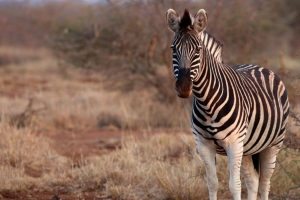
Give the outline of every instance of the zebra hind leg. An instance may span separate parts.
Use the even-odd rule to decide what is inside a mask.
[[[261,197],[262,200],[267,200],[268,198],[270,187],[270,181],[272,174],[274,171],[276,163],[276,157],[279,151],[282,144],[281,142],[281,144],[268,148],[264,150],[259,153],[260,167],[260,172],[259,189],[259,193]]]
[[[242,173],[247,187],[248,195],[248,200],[256,200],[257,198],[258,189],[259,179],[259,175],[257,170],[255,166],[254,165],[252,156],[245,156],[242,158],[241,171]]]

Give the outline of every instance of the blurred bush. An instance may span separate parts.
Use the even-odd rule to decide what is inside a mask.
[[[299,44],[294,44],[299,34],[300,1],[294,0],[289,1],[285,0],[257,0],[248,1],[238,0],[230,0],[228,1],[207,1],[206,6],[208,11],[209,21],[208,29],[210,30],[213,35],[222,41],[224,45],[223,54],[225,62],[233,66],[239,64],[253,62],[257,63],[264,57],[275,57],[279,51],[284,51],[287,53],[299,56]]]
[[[106,78],[107,88],[121,90],[126,92],[145,88],[156,91],[158,101],[170,103],[174,101],[174,94],[171,61],[171,50],[169,49],[173,36],[166,26],[165,21],[165,13],[168,8],[173,8],[181,15],[185,7],[189,8],[192,14],[196,13],[198,9],[203,8],[207,11],[209,20],[207,30],[224,44],[223,55],[224,62],[233,66],[244,63],[255,63],[271,68],[268,61],[278,59],[278,52],[283,51],[287,55],[299,57],[300,42],[298,38],[300,31],[300,0],[230,0],[226,1],[218,0],[210,0],[198,1],[186,0],[182,1],[176,0],[138,0],[130,1],[108,0],[90,4],[83,1],[72,1],[68,0],[56,1],[41,1],[37,3],[30,1],[17,1],[5,0],[0,2],[0,45],[50,46],[56,56],[60,59],[64,66],[68,64],[83,69],[99,71]],[[0,57],[0,63],[8,60]],[[279,61],[276,70],[280,67]]]
[[[206,8],[209,18],[208,31],[224,43],[224,61],[231,65],[246,63],[265,64],[267,58],[277,57],[278,51],[284,51],[291,55],[300,56],[297,51],[300,44],[297,39],[299,28],[300,2],[296,0],[254,1],[233,0],[227,1],[184,1],[166,0],[162,1],[144,0],[146,1],[137,0],[135,1],[108,1],[104,3],[86,7],[81,9],[81,15],[60,23],[60,26],[55,33],[52,46],[57,56],[67,62],[77,67],[101,71],[108,79],[110,87],[121,89],[126,91],[135,89],[148,87],[156,89],[158,93],[158,97],[164,101],[171,102],[174,98],[171,63],[171,52],[169,48],[172,38],[172,34],[165,25],[165,11],[172,6],[180,15],[184,8],[190,8],[193,15],[200,8]]]
[[[85,10],[85,15],[82,15],[79,20],[66,21],[55,35],[52,46],[57,56],[67,62],[77,67],[99,71],[106,77],[111,89],[120,89],[126,91],[148,87],[156,90],[158,98],[163,101],[170,102],[174,101],[174,92],[170,90],[172,82],[171,70],[171,53],[169,47],[171,43],[171,35],[165,25],[165,8],[175,5],[175,1],[128,1],[124,2],[116,1],[106,1],[108,2]]]

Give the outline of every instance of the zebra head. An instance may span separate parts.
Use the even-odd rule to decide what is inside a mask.
[[[206,27],[207,23],[207,15],[205,10],[201,9],[198,11],[194,17],[192,17],[187,9],[185,9],[182,19],[173,9],[168,9],[166,16],[167,24],[169,29],[174,32],[174,38],[171,47],[173,51],[173,74],[176,79],[175,90],[177,91],[177,95],[182,98],[187,98],[191,95],[192,91],[193,81],[196,77],[200,68],[200,59],[201,51],[203,44],[201,40],[201,35]]]

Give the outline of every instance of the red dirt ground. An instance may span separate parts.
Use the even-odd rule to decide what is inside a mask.
[[[107,130],[95,129],[97,130],[81,131],[71,131],[73,132],[66,131],[62,131],[54,133],[49,132],[41,134],[46,135],[54,141],[53,145],[55,150],[59,153],[70,158],[75,161],[83,156],[98,155],[102,155],[121,147],[122,139],[126,139],[126,137],[134,136],[135,138],[144,139],[156,134],[163,133],[177,134],[179,132],[167,130],[163,130],[139,131],[132,131],[124,130],[126,131],[114,130]]]

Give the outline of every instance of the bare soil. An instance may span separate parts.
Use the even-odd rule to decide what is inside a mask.
[[[41,134],[48,136],[53,140],[53,148],[60,154],[69,158],[71,158],[74,162],[81,158],[93,155],[102,155],[108,153],[121,147],[122,140],[126,140],[126,138],[130,137],[134,137],[142,140],[150,137],[156,134],[162,133],[177,134],[179,133],[177,131],[165,130],[138,131],[132,131],[126,130],[122,131],[120,130],[116,130],[94,129],[96,130],[80,131],[66,131],[46,132]]]

